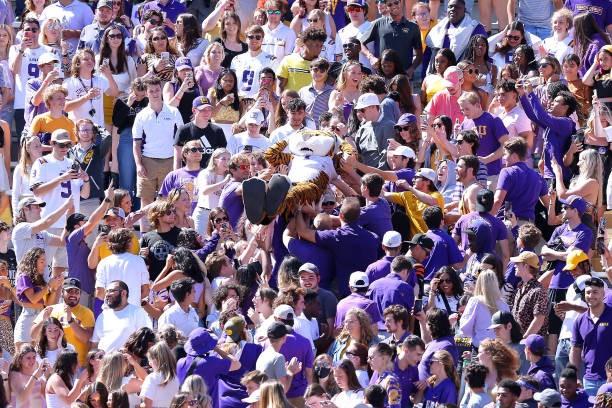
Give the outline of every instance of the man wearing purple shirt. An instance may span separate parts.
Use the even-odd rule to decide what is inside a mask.
[[[451,236],[442,230],[444,226],[444,215],[442,209],[437,206],[432,206],[425,209],[423,213],[423,218],[429,229],[426,234],[433,242],[433,246],[427,258],[423,262],[425,269],[425,282],[429,282],[440,268],[444,266],[450,265],[459,270],[463,261],[463,256],[459,250],[457,243]]]
[[[406,256],[399,255],[391,262],[391,273],[371,284],[367,294],[369,298],[376,302],[379,311],[381,315],[386,308],[392,305],[399,305],[403,306],[408,310],[412,310],[414,302],[415,296],[414,286],[412,286],[406,282],[411,274],[413,265]]]
[[[359,225],[376,234],[380,238],[388,231],[393,230],[391,219],[391,212],[390,207],[386,200],[380,198],[381,191],[385,180],[378,174],[369,173],[363,176],[361,182],[361,194],[366,200],[366,205],[362,207],[359,219]]]
[[[163,24],[169,37],[173,37],[174,35],[175,23],[179,15],[183,13],[188,13],[185,5],[177,0],[157,0],[146,3],[142,8],[142,15],[150,9],[161,11],[165,16]]]
[[[572,12],[574,16],[584,12],[587,12],[594,17],[599,27],[604,31],[611,32],[612,30],[612,3],[608,0],[566,0],[564,6]]]
[[[44,91],[51,85],[55,83],[59,83],[63,82],[63,74],[60,79],[58,71],[54,70],[54,62],[60,62],[59,57],[55,54],[49,52],[40,56],[37,62],[38,67],[40,71],[38,78],[31,78],[26,82],[25,91],[25,115],[24,113],[25,125],[24,130],[28,130],[31,123],[35,116],[48,112],[48,108],[45,104],[43,98]]]
[[[197,177],[201,170],[201,161],[204,149],[199,140],[193,140],[186,143],[182,146],[182,159],[185,163],[185,166],[171,172],[167,174],[163,181],[159,192],[159,196],[167,198],[171,190],[180,188],[182,192],[186,192],[191,200],[191,209],[192,213],[198,203],[198,196]]]
[[[366,267],[377,259],[379,239],[375,234],[358,225],[360,210],[359,200],[354,197],[346,197],[340,210],[341,227],[335,230],[323,231],[315,231],[308,226],[305,218],[299,208],[296,214],[296,226],[298,234],[301,238],[328,249],[333,253],[335,263],[337,284],[341,297],[349,295],[348,282],[350,274],[357,270],[365,270]]]
[[[421,360],[418,367],[419,375],[419,380],[426,380],[431,376],[430,369],[431,360],[435,352],[439,350],[447,350],[453,357],[455,365],[458,359],[458,354],[456,345],[450,323],[446,312],[437,308],[431,308],[426,315],[422,311],[415,314],[415,318],[419,321],[420,327],[424,337],[431,336],[432,341],[428,342]]]
[[[356,307],[365,311],[370,317],[372,325],[376,333],[378,330],[378,324],[381,320],[381,316],[379,311],[375,302],[365,296],[368,290],[369,284],[368,276],[364,272],[358,271],[352,273],[349,280],[349,285],[351,292],[351,294],[338,302],[334,326],[338,331],[343,327],[346,314],[351,308]]]
[[[501,119],[493,116],[489,113],[484,111],[481,106],[480,98],[475,92],[464,92],[459,99],[458,102],[462,110],[466,117],[462,125],[462,130],[474,129],[478,134],[480,139],[480,145],[477,153],[480,160],[486,164],[488,175],[488,184],[494,190],[501,168],[501,158],[503,153],[502,146],[509,137],[508,132]]]
[[[241,153],[236,155],[232,156],[228,164],[229,171],[232,177],[231,181],[224,186],[221,192],[219,203],[219,207],[225,208],[228,214],[231,226],[235,230],[239,219],[244,211],[244,206],[242,198],[242,182],[249,177],[250,169],[250,158],[246,155]]]
[[[585,282],[585,301],[589,307],[587,311],[578,317],[574,324],[572,338],[572,347],[570,353],[570,362],[579,368],[582,359],[585,365],[585,373],[583,379],[583,386],[589,396],[595,396],[600,386],[606,382],[606,375],[605,364],[612,355],[612,348],[610,344],[610,339],[612,335],[612,308],[604,303],[605,291],[605,284],[600,278],[592,277]]]
[[[389,274],[391,263],[395,257],[399,254],[402,243],[402,238],[400,233],[396,231],[387,231],[383,236],[382,243],[382,247],[385,252],[385,256],[369,265],[366,270],[366,274],[370,284],[379,279]]]
[[[519,221],[519,225],[529,222],[533,223],[535,219],[535,207],[539,198],[546,209],[549,204],[548,188],[545,180],[539,173],[531,169],[526,165],[525,160],[527,156],[528,148],[526,141],[520,137],[514,137],[504,143],[504,153],[503,157],[506,167],[501,170],[495,194],[495,200],[492,211],[493,215],[498,213],[502,205],[510,202],[512,211]]]

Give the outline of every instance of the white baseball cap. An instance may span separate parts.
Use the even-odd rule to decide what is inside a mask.
[[[392,152],[393,155],[400,155],[409,158],[416,159],[416,155],[413,149],[407,146],[399,146],[394,150]]]
[[[370,106],[380,106],[380,102],[377,95],[373,93],[365,93],[360,96],[354,109],[363,109]]]
[[[436,179],[436,173],[433,169],[427,168],[421,168],[415,173],[414,177],[420,177],[425,178],[429,180],[434,183],[435,183]]]
[[[286,304],[283,304],[276,307],[273,312],[273,316],[282,320],[294,320],[295,316],[295,314],[294,310],[291,306]]]
[[[358,272],[353,272],[350,276],[349,282],[349,286],[355,288],[367,288],[369,285],[369,279],[366,273],[365,273],[361,271],[356,271]]]
[[[260,109],[256,109],[249,111],[249,112],[245,121],[247,125],[249,124],[253,124],[260,125],[264,120],[264,116]]]
[[[392,230],[393,231],[388,231],[384,234],[382,242],[383,245],[388,248],[396,248],[401,246],[402,242],[402,238],[400,233]]]
[[[59,57],[53,53],[52,52],[48,52],[43,54],[39,57],[37,61],[37,65],[40,66],[46,64],[50,62],[60,62]]]

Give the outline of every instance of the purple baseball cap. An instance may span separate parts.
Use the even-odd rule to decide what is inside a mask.
[[[566,200],[560,199],[561,202],[577,210],[580,214],[584,214],[587,208],[587,204],[585,200],[582,198],[576,195],[570,195]]]
[[[412,123],[417,124],[417,120],[416,116],[410,113],[406,113],[402,115],[401,115],[397,122],[394,126],[404,126],[410,123]]]
[[[522,344],[531,351],[539,355],[544,354],[547,349],[546,340],[542,336],[535,334],[530,334],[527,338],[520,341],[521,345]]]

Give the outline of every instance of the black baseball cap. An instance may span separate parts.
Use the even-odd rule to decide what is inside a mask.
[[[502,325],[505,325],[511,322],[515,321],[511,312],[505,311],[497,311],[492,315],[491,319],[491,323],[487,330],[491,330]]]
[[[277,340],[290,333],[291,329],[286,325],[280,322],[274,321],[269,327],[267,331],[267,335],[270,340]]]
[[[427,236],[427,235],[422,233],[418,233],[413,236],[412,240],[404,242],[410,246],[414,246],[419,245],[423,248],[431,250],[432,248],[433,250],[434,243],[432,239]]]
[[[493,207],[494,201],[494,194],[491,190],[487,189],[482,189],[478,192],[477,197],[476,208],[478,212],[482,212],[489,213]]]
[[[69,215],[66,220],[66,230],[71,232],[79,222],[88,220],[88,217],[83,214],[79,213],[74,213],[70,215]]]

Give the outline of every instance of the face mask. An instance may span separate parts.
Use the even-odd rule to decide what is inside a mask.
[[[315,368],[315,372],[318,377],[321,378],[325,378],[329,376],[331,371],[330,368],[322,366],[316,366]]]

